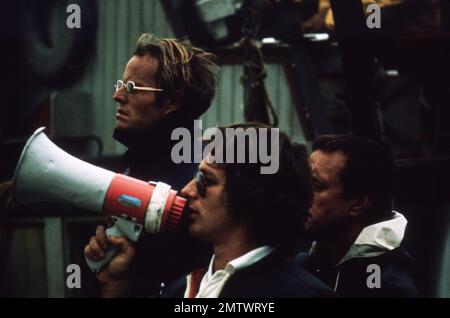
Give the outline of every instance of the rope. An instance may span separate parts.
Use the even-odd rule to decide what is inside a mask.
[[[255,38],[260,26],[260,9],[263,3],[261,0],[253,0],[250,4],[247,10],[247,16],[244,21],[242,29],[242,38],[238,44],[238,47],[242,48],[244,53],[244,75],[240,78],[241,82],[244,86],[244,119],[248,122],[258,122],[274,126],[278,126],[278,117],[266,89],[265,82],[267,75],[267,70],[264,62],[263,55]]]

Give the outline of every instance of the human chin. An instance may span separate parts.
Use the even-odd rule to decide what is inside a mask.
[[[117,118],[116,123],[116,127],[114,128],[121,130],[134,130],[139,131],[143,129],[142,125],[138,122],[136,122],[133,118],[129,116],[124,116],[126,117],[121,117]]]
[[[311,228],[313,226],[314,222],[314,218],[313,214],[311,210],[309,210],[306,216],[305,225],[305,229]]]
[[[125,129],[130,127],[130,123],[129,122],[130,118],[128,116],[121,114],[117,113],[119,114],[116,114],[116,125],[115,127],[119,129]]]
[[[130,128],[128,123],[123,121],[118,120],[117,119],[115,128],[119,130],[125,130]]]
[[[197,223],[199,222],[193,221],[191,219],[189,226],[189,230],[188,228],[189,234],[193,237],[194,237],[198,239],[202,239],[202,235],[201,226]]]
[[[308,218],[305,223],[304,226],[305,231],[311,231],[313,229],[313,225],[312,221]]]

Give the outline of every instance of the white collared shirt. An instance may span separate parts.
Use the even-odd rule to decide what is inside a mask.
[[[251,251],[229,262],[223,270],[219,270],[213,273],[214,254],[210,262],[209,267],[200,284],[199,290],[195,298],[217,298],[219,295],[228,279],[235,273],[235,271],[249,266],[257,262],[271,253],[272,253],[275,248],[268,246],[262,246]],[[185,297],[187,297],[190,288],[186,288]]]

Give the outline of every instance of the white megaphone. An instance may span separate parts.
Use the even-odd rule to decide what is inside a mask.
[[[179,227],[186,205],[186,199],[177,195],[177,191],[171,189],[170,185],[160,182],[145,182],[100,168],[69,155],[50,141],[44,132],[45,126],[35,131],[26,144],[16,168],[13,180],[12,199],[14,204],[37,203],[56,203],[79,207],[103,214],[109,215],[114,223],[113,227],[107,229],[106,233],[110,236],[124,236],[133,241],[137,241],[144,231],[155,234],[170,231],[176,231]],[[96,261],[86,258],[87,263],[93,272],[98,272],[119,252],[113,246],[107,253],[106,257],[100,261]]]

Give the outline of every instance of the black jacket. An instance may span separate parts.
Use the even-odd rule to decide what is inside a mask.
[[[293,261],[275,252],[255,263],[247,267],[236,271],[225,284],[220,294],[219,298],[233,298],[237,297],[246,298],[313,298],[334,297],[334,292],[311,274],[295,265]],[[167,298],[183,298],[185,292],[187,280],[185,275],[173,283],[160,293],[160,296]]]

